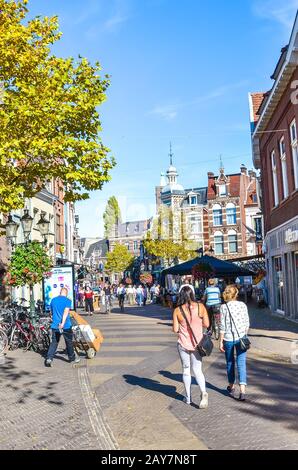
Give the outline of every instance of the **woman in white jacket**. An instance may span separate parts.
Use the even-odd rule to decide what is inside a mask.
[[[220,310],[221,314],[220,329],[220,351],[225,353],[227,366],[228,385],[227,390],[233,398],[235,394],[235,351],[239,379],[240,391],[239,400],[244,402],[247,382],[246,367],[246,351],[242,351],[240,347],[240,339],[247,335],[249,327],[249,321],[248,310],[246,304],[237,300],[238,290],[236,286],[230,285],[232,286],[227,286],[223,294],[223,298],[226,303],[222,305]]]

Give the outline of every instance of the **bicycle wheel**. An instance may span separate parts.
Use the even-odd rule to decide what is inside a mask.
[[[8,346],[8,338],[6,334],[3,330],[0,330],[0,354],[4,353]]]

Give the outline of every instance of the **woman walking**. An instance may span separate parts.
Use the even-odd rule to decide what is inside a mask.
[[[85,296],[85,305],[86,313],[90,315],[93,315],[94,310],[93,299],[94,294],[89,285],[85,289],[84,298]]]
[[[243,350],[240,339],[247,335],[249,327],[249,321],[248,310],[246,304],[237,300],[238,294],[238,290],[236,286],[230,285],[232,286],[227,286],[223,294],[223,298],[226,303],[221,306],[220,337],[220,351],[224,353],[226,358],[228,382],[229,382],[227,389],[231,396],[235,397],[235,350],[236,352],[236,360],[239,379],[240,391],[239,400],[244,402],[247,382],[246,367],[246,350]]]
[[[190,286],[186,286],[181,289],[178,300],[178,306],[173,313],[173,331],[178,334],[178,348],[183,370],[183,380],[185,388],[186,396],[184,400],[185,404],[191,404],[191,383],[192,379],[191,372],[191,367],[201,391],[201,399],[199,407],[203,409],[208,407],[208,394],[206,388],[205,378],[202,371],[202,358],[196,348],[197,344],[196,339],[199,343],[203,336],[203,328],[209,328],[209,322],[208,314],[205,307],[202,303],[197,303],[195,299],[194,293]],[[193,335],[187,323],[186,317],[196,338],[195,340]]]

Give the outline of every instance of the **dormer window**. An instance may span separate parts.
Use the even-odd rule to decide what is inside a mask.
[[[190,199],[190,205],[192,206],[197,205],[197,196],[195,195],[191,195],[189,199]]]
[[[222,197],[226,196],[227,194],[227,189],[225,184],[221,184],[218,186],[219,190],[219,196]]]

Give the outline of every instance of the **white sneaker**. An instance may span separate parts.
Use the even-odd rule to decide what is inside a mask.
[[[203,392],[201,396],[201,401],[199,405],[200,410],[201,409],[205,409],[208,408],[208,394],[207,392]]]

